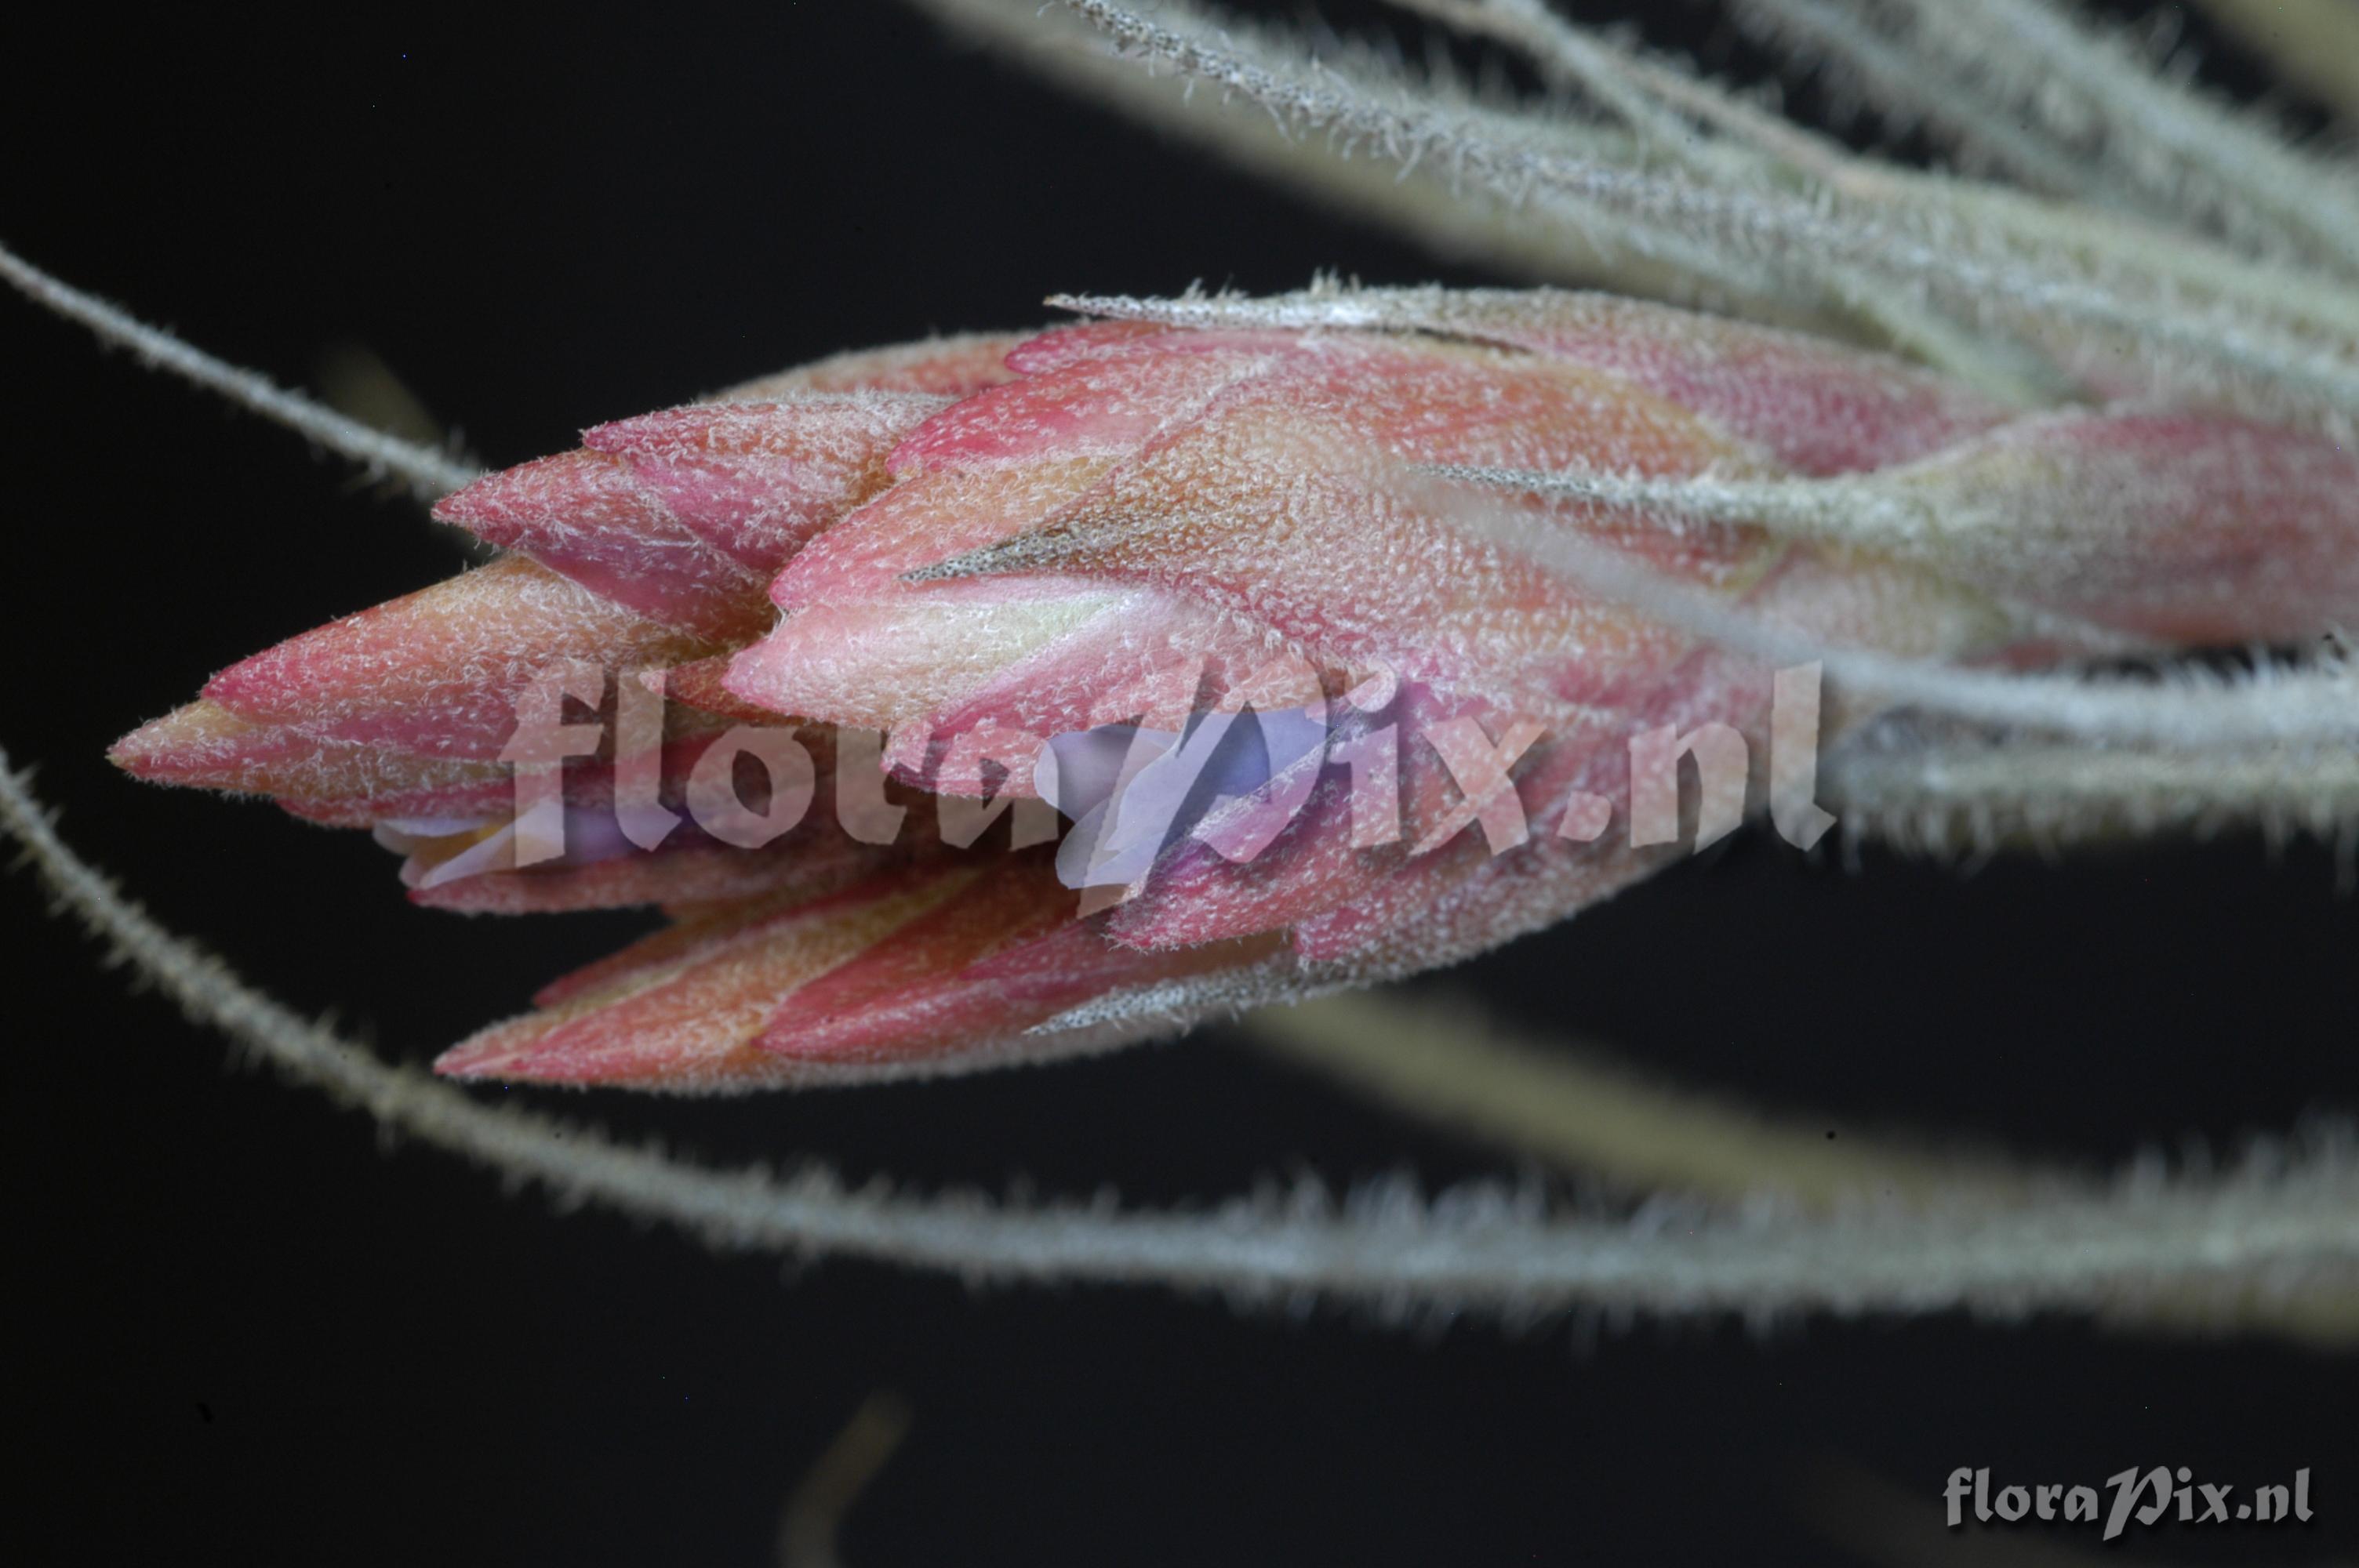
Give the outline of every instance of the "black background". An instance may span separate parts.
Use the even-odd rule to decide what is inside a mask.
[[[1005,1291],[837,1263],[796,1275],[599,1215],[564,1216],[430,1152],[381,1149],[368,1123],[255,1073],[106,969],[20,875],[5,882],[8,1461],[4,1538],[21,1559],[765,1563],[782,1498],[864,1397],[892,1390],[915,1411],[909,1440],[847,1524],[850,1563],[1930,1561],[1946,1472],[1986,1463],[2005,1479],[2080,1481],[2161,1462],[2245,1483],[2312,1465],[2320,1522],[2306,1532],[2158,1531],[2123,1560],[2318,1560],[2359,1541],[2352,1363],[2267,1341],[2171,1342],[2055,1321],[1640,1327],[1582,1349],[1562,1325],[1518,1338],[1471,1324],[1424,1340],[1332,1313],[1286,1320],[1139,1290]],[[954,49],[897,8],[622,6],[437,26],[406,6],[275,23],[55,13],[0,62],[0,234],[34,262],[299,384],[338,341],[365,344],[494,462],[568,447],[577,428],[846,346],[1039,320],[1048,291],[1294,287],[1322,266],[1379,281],[1479,280]],[[2359,1101],[2350,1029],[2358,911],[2315,846],[2273,856],[2251,839],[1957,871],[1873,854],[1858,873],[1754,836],[1446,980],[1535,1027],[1607,1040],[1666,1074],[1854,1130],[1898,1123],[2095,1163],[2193,1133],[2219,1143]],[[103,746],[243,653],[447,573],[454,558],[407,503],[365,493],[295,438],[94,351],[86,334],[0,297],[6,460],[4,744],[31,760],[71,839],[282,996],[421,1058],[636,926],[631,915],[473,923],[406,906],[380,850],[266,809],[134,785],[103,762]],[[588,1101],[612,1125],[660,1129],[712,1157],[822,1155],[850,1171],[1175,1200],[1226,1194],[1300,1160],[1340,1178],[1411,1167],[1441,1181],[1494,1162],[1214,1036],[1094,1063],[939,1085],[714,1105]],[[1807,1518],[1813,1465],[1862,1467],[1903,1499],[1885,1552],[1854,1558]],[[1668,5],[1649,20],[1660,40],[1709,40],[1702,14]]]

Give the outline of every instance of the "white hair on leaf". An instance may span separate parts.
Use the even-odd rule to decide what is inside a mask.
[[[1979,1191],[1959,1204],[1903,1210],[1860,1206],[1821,1219],[1761,1208],[1727,1215],[1658,1203],[1628,1219],[1555,1213],[1537,1191],[1482,1184],[1428,1195],[1407,1183],[1375,1182],[1339,1197],[1308,1182],[1188,1212],[1125,1210],[1106,1203],[1003,1204],[973,1193],[916,1196],[875,1183],[854,1189],[820,1166],[784,1179],[761,1167],[708,1170],[538,1112],[490,1104],[377,1057],[250,987],[218,959],[158,925],[65,845],[25,783],[0,753],[0,833],[18,842],[61,904],[194,1021],[220,1031],[289,1077],[364,1111],[384,1130],[460,1155],[571,1205],[591,1204],[676,1227],[719,1249],[862,1259],[955,1274],[973,1282],[1102,1281],[1213,1292],[1244,1304],[1314,1300],[1408,1320],[1473,1312],[1516,1324],[1588,1308],[1650,1317],[1740,1314],[1759,1325],[1818,1313],[1851,1316],[1963,1310],[2006,1318],[2042,1310],[2133,1315],[2156,1306],[2216,1325],[2270,1325],[2308,1290],[2346,1291],[2359,1275],[2359,1165],[2345,1139],[2322,1134],[2300,1158],[2266,1157],[2207,1180],[2157,1181],[2149,1172],[2046,1195],[2033,1206],[1993,1206]]]
[[[34,302],[95,332],[105,343],[128,350],[146,364],[196,385],[299,434],[323,449],[359,464],[368,476],[400,479],[421,501],[431,501],[474,481],[484,472],[440,449],[390,435],[275,384],[258,373],[233,365],[45,273],[5,247],[0,247],[0,276]]]

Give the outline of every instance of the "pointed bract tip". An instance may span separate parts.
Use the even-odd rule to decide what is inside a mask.
[[[200,698],[136,729],[114,742],[106,752],[109,762],[136,778],[159,784],[244,791],[258,787],[253,777],[259,765],[287,749],[277,727],[255,723],[210,700]]]

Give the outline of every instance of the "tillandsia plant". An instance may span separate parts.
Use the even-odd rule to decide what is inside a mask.
[[[2338,633],[2359,619],[2359,174],[2155,70],[2132,43],[2043,0],[1741,0],[1735,26],[1861,102],[1915,117],[1940,169],[1874,157],[1631,41],[1526,0],[1421,0],[1402,7],[1527,75],[1492,88],[1178,5],[929,0],[946,25],[1230,156],[1545,288],[1372,287],[1329,278],[1285,296],[1055,297],[1063,325],[852,351],[697,402],[590,428],[576,449],[487,474],[265,384],[3,254],[20,291],[410,487],[495,554],[455,577],[246,657],[114,751],[142,779],[264,795],[307,820],[375,834],[420,905],[503,914],[652,907],[662,924],[440,1056],[446,1078],[703,1092],[790,1087],[957,1071],[1100,1050],[1452,964],[1573,915],[1756,816],[1806,849],[1837,824],[1949,849],[2255,823],[2355,841],[2359,692]],[[397,1128],[559,1188],[744,1244],[879,1256],[987,1277],[1106,1277],[1373,1302],[1403,1314],[2078,1308],[2346,1333],[2359,1270],[2359,1171],[2331,1130],[2216,1178],[2121,1184],[1775,1146],[1721,1170],[1708,1119],[1634,1151],[1581,1119],[1634,1111],[1610,1087],[1386,1010],[1266,1014],[1295,1049],[1541,1155],[1706,1197],[1777,1200],[1669,1236],[1495,1189],[1243,1201],[1209,1216],[960,1202],[706,1172],[397,1071],[256,995],[136,911],[69,852],[12,774],[5,819],[68,901],[192,1011]],[[1910,1197],[1827,1221],[1848,1194]]]

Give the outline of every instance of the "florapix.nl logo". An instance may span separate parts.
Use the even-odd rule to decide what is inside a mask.
[[[1338,813],[1352,850],[1427,856],[1472,833],[1493,857],[1520,849],[1536,838],[1636,850],[1719,842],[1763,804],[1779,836],[1808,849],[1835,821],[1815,800],[1823,707],[1820,665],[1798,665],[1767,677],[1767,725],[1718,719],[1637,726],[1608,707],[1577,712],[1555,729],[1379,669],[1334,690],[1305,660],[1280,654],[1261,667],[1216,681],[1199,666],[1156,701],[1084,727],[1041,734],[1015,724],[984,721],[948,732],[720,720],[706,708],[669,699],[665,669],[612,671],[582,660],[544,665],[516,698],[515,728],[500,756],[514,773],[509,809],[497,818],[392,824],[407,848],[428,847],[433,881],[489,870],[592,862],[693,838],[745,850],[764,849],[804,824],[822,797],[837,828],[862,844],[892,845],[915,831],[894,780],[928,785],[942,842],[971,847],[1004,815],[1012,849],[1059,841],[1058,874],[1096,909],[1135,895],[1174,846],[1192,841],[1241,866],[1261,858],[1308,816]],[[597,786],[586,789],[568,767],[596,770]]]
[[[1947,1526],[2048,1524],[2102,1526],[2102,1541],[2117,1540],[2132,1523],[2149,1528],[2169,1522],[2195,1525],[2309,1523],[2312,1518],[2310,1467],[2298,1468],[2291,1481],[2243,1487],[2198,1480],[2190,1466],[2157,1465],[2143,1470],[2133,1465],[2105,1478],[2103,1494],[2094,1485],[2062,1483],[2006,1483],[1994,1487],[1990,1468],[1961,1466],[1950,1473],[1944,1489]]]

